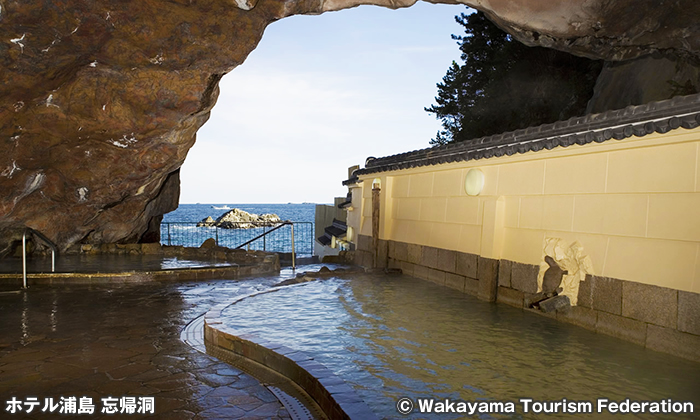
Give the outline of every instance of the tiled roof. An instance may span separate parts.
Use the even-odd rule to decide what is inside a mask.
[[[353,176],[348,179],[343,181],[342,184],[345,186],[351,185],[355,184],[359,182],[359,178],[357,174],[359,170],[354,172],[353,171]]]
[[[334,219],[331,226],[329,226],[324,229],[325,233],[326,233],[332,236],[339,237],[346,234],[347,226],[345,222],[335,219]]]
[[[341,209],[346,209],[346,208],[351,206],[352,204],[352,193],[350,192],[349,191],[347,195],[345,201],[337,205],[338,208]]]
[[[317,238],[318,241],[321,245],[328,246],[331,244],[332,240],[330,236],[326,234],[324,234],[324,235]]]
[[[621,140],[634,136],[641,137],[654,133],[665,133],[678,128],[692,129],[700,126],[700,93],[647,104],[573,118],[568,120],[504,133],[496,135],[379,158],[368,158],[364,168],[354,172],[351,178],[343,182],[343,186],[356,183],[360,175],[432,165],[497,157],[560,147],[567,147],[575,144],[582,145],[594,142],[601,143],[611,140]]]
[[[324,235],[317,238],[317,239],[322,245],[327,246],[331,243],[332,237],[338,238],[344,236],[347,231],[347,224],[342,221],[337,219],[333,219],[332,225],[325,228],[324,231]]]

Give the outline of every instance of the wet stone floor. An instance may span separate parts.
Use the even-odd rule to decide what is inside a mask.
[[[286,419],[290,416],[273,394],[252,377],[215,358],[198,352],[180,340],[180,333],[187,323],[205,312],[212,306],[236,295],[266,288],[280,279],[276,277],[267,279],[168,284],[164,283],[126,286],[35,286],[18,294],[0,290],[0,419],[41,419],[66,417],[59,414],[61,397],[92,398],[93,414],[81,414],[79,418],[237,419]],[[127,414],[137,401],[139,409],[148,406],[149,396],[154,398],[153,412]],[[115,397],[117,411],[124,407],[124,414],[107,414],[101,411],[115,410],[101,399]],[[8,401],[22,401],[22,411],[8,412]],[[28,413],[30,397],[40,403]],[[48,398],[53,398],[54,411],[45,405]]]

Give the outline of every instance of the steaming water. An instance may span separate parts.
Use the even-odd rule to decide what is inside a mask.
[[[364,276],[350,280],[336,278],[291,286],[278,291],[249,298],[230,307],[224,313],[229,323],[246,332],[306,352],[349,383],[381,418],[407,418],[396,413],[395,402],[401,397],[433,397],[480,401],[512,401],[516,403],[516,415],[483,414],[472,418],[618,418],[610,414],[573,415],[569,414],[524,414],[519,398],[543,401],[611,399],[694,401],[696,413],[689,416],[669,415],[675,418],[693,418],[700,407],[700,364],[652,351],[636,345],[504,305],[483,302],[441,286],[408,277],[376,277]],[[413,414],[408,418],[466,418],[462,415]],[[649,414],[637,418],[659,418]]]

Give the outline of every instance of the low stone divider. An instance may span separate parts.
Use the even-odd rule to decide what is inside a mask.
[[[270,342],[254,335],[241,333],[231,326],[225,324],[222,317],[222,311],[229,306],[251,297],[280,290],[291,285],[278,287],[250,294],[237,298],[234,302],[215,306],[205,316],[204,333],[206,345],[226,350],[245,357],[263,365],[290,379],[305,391],[321,408],[330,420],[376,420],[376,416],[350,386],[324,366],[305,353],[288,347]]]

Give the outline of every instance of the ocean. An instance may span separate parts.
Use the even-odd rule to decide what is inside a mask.
[[[314,242],[315,203],[290,204],[180,204],[178,208],[172,212],[165,214],[161,226],[161,243],[165,245],[181,245],[191,247],[199,247],[206,239],[214,238],[219,245],[231,248],[243,247],[251,249],[287,253],[292,252],[291,226],[287,225],[273,231],[262,238],[254,239],[272,228],[266,227],[247,229],[228,229],[209,227],[197,227],[196,223],[210,216],[215,219],[234,208],[240,209],[250,213],[259,214],[276,214],[282,220],[294,222],[294,252],[301,256],[313,256]],[[228,209],[222,209],[225,205]]]
[[[163,222],[198,222],[209,216],[215,219],[222,215],[230,210],[220,209],[213,209],[214,206],[219,207],[226,206],[232,209],[237,208],[250,213],[259,214],[271,213],[276,214],[283,220],[288,220],[294,222],[314,222],[315,216],[315,203],[310,203],[294,204],[291,203],[287,204],[180,204],[176,210],[165,215],[164,216]]]

